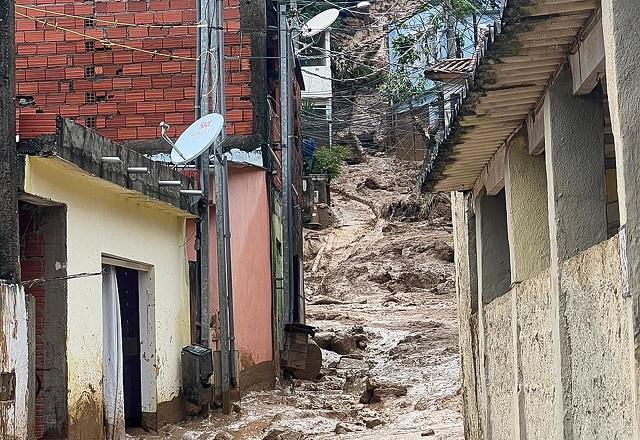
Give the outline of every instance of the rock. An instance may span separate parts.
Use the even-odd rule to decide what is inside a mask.
[[[434,245],[433,251],[433,255],[437,258],[444,261],[450,262],[454,262],[454,251],[452,247],[447,243],[438,241]]]
[[[342,423],[338,423],[335,428],[334,431],[336,434],[345,434],[354,431],[347,425]]]
[[[235,404],[234,402],[233,407],[233,412],[238,413],[240,413],[241,412],[241,408],[239,404]]]
[[[385,423],[384,421],[377,417],[366,417],[368,418],[363,418],[363,422],[364,421],[367,428],[372,429]]]
[[[366,387],[360,398],[361,403],[367,404],[380,402],[383,398],[392,397],[399,397],[407,395],[407,387],[401,384],[395,383],[388,381],[369,377],[367,380]]]
[[[335,337],[329,349],[339,354],[345,355],[351,353],[356,347],[356,338],[353,334],[344,332],[336,332]]]
[[[421,436],[424,437],[431,436],[435,435],[435,431],[433,429],[429,429],[421,433]]]
[[[419,411],[423,411],[427,410],[432,406],[432,402],[428,399],[423,397],[415,403],[414,408],[414,410]]]
[[[383,284],[387,282],[392,280],[392,277],[388,271],[384,270],[376,272],[369,276],[369,280],[376,283],[381,284]]]
[[[429,289],[435,287],[446,280],[444,276],[440,273],[429,271],[413,272],[406,271],[408,272],[402,272],[398,278],[398,282],[404,285],[407,289],[416,288],[420,288]]]
[[[329,349],[335,338],[335,333],[331,332],[317,332],[313,337],[314,340],[319,347],[323,349]]]
[[[275,428],[276,429],[271,429],[263,439],[264,440],[301,440],[305,437],[301,432],[290,430],[281,429]]]
[[[322,296],[317,299],[311,302],[312,305],[330,305],[345,304],[344,302],[336,299],[324,296]]]
[[[382,187],[374,178],[369,177],[365,179],[364,184],[365,187],[372,190],[376,190],[383,189],[383,185]]]
[[[343,356],[340,360],[337,369],[342,369],[342,370],[346,369],[365,370],[366,368],[366,364],[364,360],[356,359],[349,357]]]
[[[214,438],[214,440],[233,440],[233,436],[230,433],[226,432],[219,432]]]
[[[381,400],[386,397],[399,397],[407,395],[407,387],[400,385],[396,386],[376,388],[373,392],[373,397],[372,401],[377,401]]]

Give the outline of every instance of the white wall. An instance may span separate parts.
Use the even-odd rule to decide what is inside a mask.
[[[180,348],[190,343],[189,316],[188,273],[185,245],[185,213],[160,202],[146,200],[103,180],[90,176],[75,166],[56,158],[27,157],[25,172],[25,192],[66,204],[67,208],[67,274],[100,272],[102,263],[102,254],[108,254],[153,266],[155,293],[155,310],[156,342],[155,365],[157,372],[157,403],[168,401],[178,396],[180,385]],[[68,332],[67,336],[70,438],[79,438],[87,434],[86,417],[97,417],[102,424],[102,342],[101,277],[94,276],[68,280]]]

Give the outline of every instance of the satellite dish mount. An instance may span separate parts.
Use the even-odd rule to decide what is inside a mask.
[[[171,161],[175,164],[185,164],[192,161],[201,155],[211,147],[219,136],[224,126],[224,119],[222,115],[216,113],[212,113],[204,116],[194,122],[183,132],[175,143],[170,138],[167,133],[169,125],[164,122],[159,123],[162,133],[162,138],[172,147],[171,156]]]

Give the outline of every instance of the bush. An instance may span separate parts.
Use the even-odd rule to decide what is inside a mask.
[[[320,147],[314,151],[313,156],[312,173],[327,174],[331,180],[340,174],[346,158],[351,154],[347,147],[340,145],[335,145],[332,147]]]

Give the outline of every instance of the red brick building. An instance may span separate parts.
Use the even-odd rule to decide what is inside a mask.
[[[170,136],[178,136],[194,119],[196,36],[198,30],[196,21],[195,0],[80,1],[66,0],[16,0],[16,86],[18,115],[43,111],[74,119],[116,141],[148,140],[160,137],[159,122],[164,121],[171,125]],[[264,123],[254,124],[254,107],[251,97],[252,69],[265,64],[265,59],[251,60],[252,45],[261,44],[266,48],[266,11],[262,4],[262,20],[250,17],[251,27],[262,22],[261,43],[251,36],[257,29],[242,30],[243,19],[239,0],[225,0],[225,30],[227,134],[232,135],[253,135]],[[260,4],[252,0],[243,12],[247,16]]]

